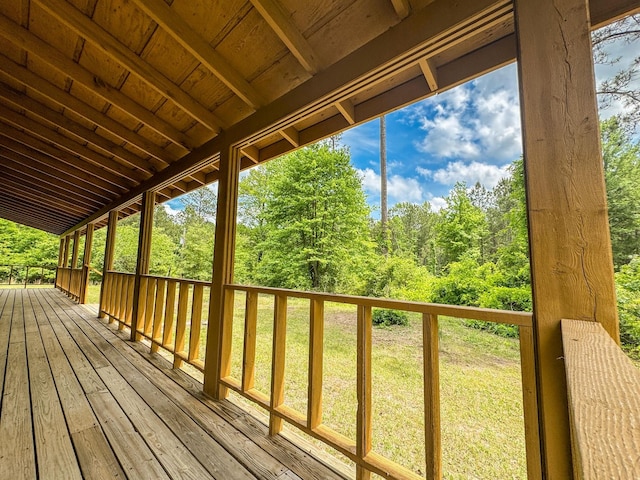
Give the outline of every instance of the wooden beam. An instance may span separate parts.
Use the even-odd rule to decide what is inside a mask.
[[[73,155],[65,151],[61,150],[26,133],[7,125],[3,125],[3,127],[0,131],[0,136],[6,136],[8,140],[16,140],[25,146],[38,151],[54,159],[71,167],[78,169],[96,177],[96,181],[102,188],[107,189],[112,193],[120,194],[124,190],[135,184],[135,182],[120,177],[112,173],[80,159]],[[5,145],[10,142],[2,141]]]
[[[285,139],[294,147],[299,147],[300,145],[299,133],[298,130],[291,126],[281,130],[280,131],[281,136]]]
[[[222,361],[222,341],[231,326],[225,322],[225,310],[233,309],[233,295],[225,295],[225,285],[233,282],[233,271],[234,263],[239,176],[240,168],[240,153],[235,148],[223,147],[221,152],[215,239],[213,261],[213,276],[210,295],[206,355],[204,377],[204,393],[215,398],[224,398],[227,391],[219,386]]]
[[[135,171],[115,161],[111,158],[104,156],[65,136],[52,130],[37,122],[12,110],[0,105],[0,118],[45,140],[54,144],[57,148],[62,149],[74,155],[82,157],[86,161],[99,167],[107,169],[115,174],[132,181],[138,183],[149,178],[150,174],[139,171]]]
[[[313,50],[303,35],[296,27],[291,20],[291,16],[284,10],[278,0],[250,0],[254,7],[274,31],[307,72],[314,74],[320,69],[319,61]]]
[[[58,127],[86,141],[101,150],[108,155],[114,155],[131,166],[152,174],[155,170],[148,161],[138,156],[130,151],[98,134],[94,131],[47,107],[24,94],[0,85],[0,97],[10,102],[14,105],[52,123]]]
[[[30,226],[34,228],[53,233],[59,233],[67,225],[65,222],[61,222],[54,220],[37,218],[30,214],[30,212],[22,213],[18,212],[11,206],[7,206],[3,204],[0,204],[0,217],[22,225]]]
[[[116,106],[141,123],[187,151],[196,147],[189,137],[158,117],[152,112],[148,110],[108,84],[96,74],[86,69],[34,35],[28,30],[15,23],[0,13],[0,34],[12,43],[40,59],[66,76],[77,82],[108,103]]]
[[[15,81],[24,85],[63,107],[68,109],[88,121],[102,128],[132,145],[141,151],[150,155],[156,159],[160,166],[165,166],[177,158],[151,141],[132,131],[100,111],[81,101],[20,65],[0,53],[0,70]]]
[[[115,189],[112,185],[97,178],[93,175],[86,173],[30,148],[20,143],[5,137],[0,137],[0,155],[3,159],[2,163],[20,168],[22,172],[44,183],[66,189],[89,200],[102,204],[106,201],[111,201],[121,190]],[[11,164],[5,162],[11,160]]]
[[[535,3],[525,0],[516,0],[516,30],[518,38],[518,61],[530,248],[539,404],[545,478],[572,478],[572,470],[566,382],[564,369],[560,319],[565,318],[601,322],[612,337],[618,341],[618,324],[605,186],[599,132],[588,8],[585,0],[541,0]]]
[[[432,59],[423,58],[419,60],[419,65],[424,76],[431,91],[436,91],[438,88],[437,70],[435,65]]]
[[[206,67],[247,104],[256,109],[260,107],[264,102],[259,93],[212,47],[199,35],[162,0],[133,0],[138,6],[142,10],[154,20],[162,28]]]
[[[336,107],[350,125],[354,125],[356,123],[355,108],[353,104],[350,100],[346,99],[335,103]]]
[[[394,9],[399,18],[402,19],[406,18],[410,14],[411,7],[408,0],[391,0]]]
[[[22,195],[35,201],[46,201],[48,205],[56,207],[61,210],[80,216],[91,214],[92,209],[82,205],[82,200],[73,201],[75,198],[63,190],[57,189],[53,190],[37,185],[32,185],[28,183],[29,179],[12,172],[3,171],[0,180],[0,184],[2,184],[2,188],[12,192],[16,195]]]
[[[171,100],[193,118],[213,131],[217,133],[224,122],[187,94],[179,87],[142,59],[114,37],[66,1],[60,0],[35,0],[37,4],[62,23],[70,28],[83,38],[89,41],[118,62],[154,89],[159,94]]]
[[[250,146],[242,147],[241,149],[241,153],[243,154],[256,164],[259,163],[260,159],[260,152],[258,148],[252,145],[248,145]]]
[[[13,209],[17,212],[27,213],[34,217],[43,220],[56,220],[67,223],[71,223],[82,217],[77,216],[65,211],[59,211],[55,210],[50,206],[42,202],[31,201],[23,197],[17,197],[5,192],[4,196],[0,197],[0,201],[5,206]]]
[[[136,269],[133,298],[133,307],[131,327],[131,341],[136,341],[141,338],[137,330],[141,320],[141,316],[144,311],[144,307],[145,297],[140,295],[141,291],[141,276],[149,274],[154,211],[155,207],[155,192],[148,191],[143,194],[142,201],[143,203],[141,212]]]

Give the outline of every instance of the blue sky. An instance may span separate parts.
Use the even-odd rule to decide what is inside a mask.
[[[428,200],[436,211],[445,204],[444,199],[457,181],[465,181],[469,187],[479,182],[488,188],[494,187],[507,173],[508,166],[522,154],[522,148],[517,73],[517,67],[514,63],[477,79],[387,115],[387,164],[389,207],[399,202],[421,203]],[[375,217],[379,217],[380,187],[380,169],[379,120],[377,119],[342,133],[342,142],[349,147],[354,166],[361,174],[365,191]],[[630,44],[619,42],[609,46],[608,51],[612,58],[621,57],[621,62],[616,66],[596,65],[596,83],[613,76],[620,67],[628,65],[640,49],[640,41]],[[602,118],[624,112],[622,104],[614,104],[600,114]],[[178,198],[165,204],[168,211],[174,213],[183,208]]]

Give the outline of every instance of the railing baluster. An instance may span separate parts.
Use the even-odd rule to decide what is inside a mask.
[[[180,282],[180,288],[179,292],[176,331],[174,359],[173,368],[179,368],[182,364],[182,360],[177,354],[183,354],[185,340],[187,309],[189,297],[189,290],[190,284],[186,282]]]
[[[430,314],[423,314],[423,362],[425,437],[426,478],[438,480],[442,478],[442,464],[440,410],[439,357],[438,316]]]
[[[317,299],[310,299],[310,328],[309,351],[308,392],[308,400],[307,423],[308,428],[313,429],[319,426],[322,422],[322,399],[323,377],[323,349],[324,327],[324,301]]]
[[[137,304],[138,304],[135,324],[136,332],[137,330],[135,337],[136,341],[141,340],[141,336],[137,333],[142,333],[144,330],[144,324],[146,316],[145,310],[147,303],[147,292],[150,280],[147,276],[141,276],[139,284],[139,292],[137,298]],[[136,300],[135,294],[134,296],[132,301]],[[132,306],[132,316],[133,314],[133,304]]]
[[[521,366],[523,401],[523,406],[525,433],[525,439],[527,466],[527,476],[528,480],[538,480],[542,478],[541,464],[542,465],[538,416],[537,391],[535,372],[535,359],[533,337],[533,328],[530,326],[519,326],[519,335]]]
[[[233,323],[235,304],[235,294],[233,290],[225,289],[223,296],[223,310],[224,314],[222,327],[220,330],[221,339],[220,344],[220,378],[224,378],[230,375],[231,371],[232,338],[233,332]],[[228,395],[228,389],[223,385],[219,385],[219,398],[224,400]]]
[[[127,298],[125,318],[126,324],[127,326],[131,327],[132,323],[133,307],[134,292],[135,284],[135,276],[131,274],[127,275],[126,274],[127,294]]]
[[[156,289],[157,279],[150,277],[148,280],[146,292],[146,304],[144,314],[144,320],[143,331],[144,335],[149,336],[151,335],[152,326],[152,322],[154,311]]]
[[[177,281],[175,280],[171,280],[168,282],[166,303],[164,319],[163,340],[163,347],[164,347],[175,353],[175,342],[173,348],[169,344],[173,331],[175,307],[175,300]]]
[[[281,293],[274,296],[274,322],[273,333],[272,366],[271,403],[272,409],[276,409],[284,403],[284,378],[285,372],[286,338],[287,302],[287,297]],[[276,416],[273,412],[270,414],[269,429],[269,435],[277,435],[282,429],[282,418]]]
[[[190,332],[190,336],[188,360],[191,362],[199,357],[199,350],[201,330],[201,324],[203,301],[203,292],[204,288],[202,284],[194,284],[192,302],[192,310]]]
[[[372,336],[372,318],[370,306],[358,305],[357,318],[357,398],[358,402],[357,415],[356,452],[358,459],[363,460],[370,451],[372,443],[371,426],[371,358]],[[361,465],[356,464],[356,480],[369,480],[372,473]]]
[[[154,313],[152,335],[152,339],[151,352],[153,353],[157,352],[159,347],[158,343],[162,343],[162,339],[160,336],[160,331],[162,327],[162,323],[164,311],[165,295],[167,281],[163,279],[158,279],[157,284],[156,292]]]
[[[127,297],[127,293],[125,279],[125,275],[120,273],[121,274],[117,274],[116,290],[114,293],[114,298],[116,306],[115,313],[115,317],[119,322],[118,329],[121,330],[124,328],[124,319],[123,315],[125,308]]]
[[[254,387],[255,369],[256,341],[257,322],[258,300],[258,294],[254,292],[246,292],[245,322],[244,335],[242,381],[242,390],[246,392]]]

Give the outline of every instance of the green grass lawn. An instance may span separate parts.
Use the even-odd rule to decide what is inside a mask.
[[[485,478],[490,479],[526,478],[522,397],[518,341],[499,337],[463,326],[461,319],[440,318],[440,372],[443,463],[444,477],[450,479]],[[422,332],[420,316],[410,316],[409,327],[373,328],[372,380],[373,386],[373,450],[420,474],[424,472],[424,432],[422,354]],[[356,312],[355,306],[327,303],[325,307],[323,398],[323,423],[349,438],[355,438],[356,418]],[[301,412],[306,412],[309,326],[309,304],[308,300],[288,299],[285,404]],[[273,307],[273,297],[261,295],[259,299],[255,387],[268,395],[270,389]],[[244,319],[244,294],[236,294],[233,334],[232,376],[241,379],[242,350]],[[89,286],[88,303],[98,303],[99,286]],[[204,359],[207,326],[203,326],[200,357]],[[204,312],[208,312],[208,292],[205,293]]]

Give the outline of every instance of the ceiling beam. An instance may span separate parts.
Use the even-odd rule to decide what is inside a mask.
[[[419,60],[419,65],[424,76],[431,91],[435,91],[438,90],[437,70],[435,65],[432,59],[423,58]]]
[[[408,0],[390,0],[396,13],[400,19],[404,19],[409,15],[411,8]]]
[[[94,175],[81,170],[10,138],[0,135],[0,151],[5,157],[13,160],[27,168],[31,168],[49,177],[55,178],[59,181],[71,187],[75,187],[86,194],[86,198],[91,198],[99,202],[111,200],[123,190],[114,188],[111,184]]]
[[[85,191],[71,182],[43,173],[35,166],[26,165],[23,161],[28,160],[13,152],[0,147],[0,165],[9,170],[13,170],[13,176],[19,176],[24,180],[25,184],[34,184],[43,189],[57,189],[67,198],[79,203],[84,204],[94,209],[101,206],[111,199],[104,199],[99,196]]]
[[[299,133],[297,129],[291,126],[281,130],[280,131],[281,136],[288,141],[291,145],[295,147],[299,147],[300,145]]]
[[[339,112],[340,112],[350,125],[354,125],[356,122],[355,107],[351,100],[347,99],[335,103],[335,105]]]
[[[83,86],[106,102],[119,108],[138,121],[186,151],[191,150],[196,147],[189,137],[158,117],[150,111],[108,84],[96,74],[88,70],[33,34],[27,29],[15,23],[0,13],[0,34],[13,44],[29,52],[61,73]]]
[[[66,224],[62,224],[61,222],[51,221],[43,221],[34,219],[21,215],[9,208],[0,206],[0,217],[14,222],[20,224],[58,235],[64,230]]]
[[[61,150],[6,124],[1,124],[0,135],[10,140],[15,140],[26,146],[54,158],[53,166],[58,161],[97,177],[97,181],[108,191],[112,193],[119,194],[130,187],[132,182],[86,162],[66,152]]]
[[[112,172],[117,175],[137,183],[147,179],[151,176],[149,173],[139,170],[135,171],[77,142],[72,139],[52,130],[40,123],[1,105],[0,106],[0,118],[53,144],[58,148],[80,157],[99,168],[103,168]]]
[[[148,173],[152,173],[155,171],[149,162],[144,159],[139,157],[130,151],[125,149],[119,145],[74,121],[60,113],[47,107],[41,103],[20,92],[11,89],[0,84],[0,98],[3,98],[17,107],[25,110],[88,142],[105,153],[115,156],[132,167],[137,168]]]
[[[45,192],[36,188],[32,188],[28,184],[24,184],[21,180],[10,175],[6,176],[0,179],[0,188],[3,191],[8,191],[17,196],[22,195],[33,201],[40,201],[44,200],[48,204],[81,217],[90,214],[92,210],[87,208],[82,208],[75,204],[64,199],[64,195]]]
[[[150,155],[156,159],[160,167],[168,165],[170,161],[178,158],[151,141],[130,130],[118,122],[40,77],[21,65],[17,64],[7,57],[0,53],[0,71],[19,83],[39,93],[57,104],[72,111],[81,117],[127,142],[141,151]]]
[[[240,151],[255,164],[259,163],[260,159],[260,152],[258,148],[252,145],[242,147]]]
[[[255,109],[263,105],[264,101],[259,93],[208,43],[198,34],[162,0],[132,0],[163,29],[205,66],[218,78],[248,105]]]
[[[100,49],[154,89],[158,93],[172,101],[193,118],[213,131],[217,133],[224,122],[152,66],[143,60],[118,40],[69,3],[63,0],[34,0],[46,11],[85,39],[89,41]]]
[[[0,204],[4,206],[40,219],[45,220],[51,219],[55,220],[59,220],[70,223],[81,217],[67,213],[53,210],[47,203],[41,202],[35,202],[5,193],[0,198]]]
[[[313,75],[320,69],[320,63],[316,55],[308,42],[292,22],[289,14],[284,11],[278,0],[250,0],[254,7],[274,31],[306,71]]]

